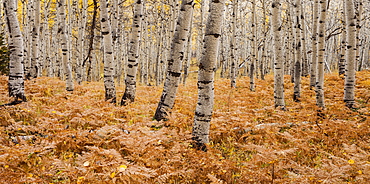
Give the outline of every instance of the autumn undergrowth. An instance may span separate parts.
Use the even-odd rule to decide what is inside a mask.
[[[191,147],[191,129],[197,97],[196,80],[192,79],[184,86],[180,85],[175,107],[172,111],[168,121],[157,122],[152,119],[161,93],[161,87],[138,85],[136,102],[125,106],[119,106],[104,101],[104,87],[102,82],[85,83],[76,86],[73,92],[64,91],[65,83],[55,78],[42,77],[25,83],[28,102],[13,106],[0,107],[0,183],[365,183],[370,180],[370,71],[357,72],[356,101],[356,109],[348,109],[343,102],[343,80],[335,74],[327,74],[325,78],[325,97],[326,109],[319,113],[315,103],[315,92],[309,89],[309,78],[302,78],[301,102],[293,102],[293,85],[286,76],[285,92],[287,111],[274,109],[273,88],[273,75],[268,75],[265,80],[256,79],[256,92],[249,91],[249,80],[246,76],[237,80],[237,88],[231,90],[228,79],[216,79],[214,113],[211,125],[211,141],[206,152],[196,150]],[[0,75],[0,106],[12,100],[7,95],[7,78]],[[116,91],[120,98],[124,92],[121,85]]]

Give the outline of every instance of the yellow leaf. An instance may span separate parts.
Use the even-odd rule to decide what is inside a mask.
[[[29,178],[33,177],[33,174],[29,173],[27,177]]]
[[[8,165],[3,166],[6,168],[7,168],[10,166]]]
[[[127,166],[125,165],[120,165],[118,169],[119,172],[124,172],[127,168]]]
[[[114,178],[116,174],[115,172],[112,172],[110,175],[111,178]]]
[[[349,164],[354,164],[355,162],[355,161],[351,159],[349,160],[348,161]]]
[[[360,170],[357,171],[360,175],[364,173]]]

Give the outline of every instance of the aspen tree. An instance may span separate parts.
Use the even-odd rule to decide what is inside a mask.
[[[121,100],[121,105],[126,105],[131,102],[133,102],[135,98],[136,88],[136,77],[138,65],[139,49],[139,45],[141,33],[141,24],[143,16],[142,14],[143,4],[143,0],[137,0],[135,1],[134,10],[134,16],[133,20],[132,33],[130,42],[130,46],[127,67],[127,73],[125,79],[125,91],[123,96]]]
[[[301,89],[301,80],[302,64],[301,39],[301,28],[302,30],[300,16],[301,18],[301,0],[296,0],[295,5],[295,31],[295,54],[294,71],[293,76],[294,74],[294,90],[293,99],[294,101],[299,102],[300,95]]]
[[[193,10],[194,2],[193,0],[183,0],[182,2],[178,20],[177,23],[175,33],[172,44],[168,62],[168,68],[165,82],[160,101],[156,110],[154,117],[154,119],[158,120],[162,120],[166,118],[168,111],[173,108],[177,91],[178,86],[180,82],[181,71],[182,65],[182,61],[184,57],[185,51],[185,46],[188,41],[188,37]]]
[[[363,9],[363,0],[357,0],[357,11],[355,12],[356,16],[356,46],[355,51],[356,49],[356,55],[357,71],[360,71],[362,68],[363,63],[361,62],[364,60],[361,60],[360,55],[361,54],[360,51],[362,49],[360,49],[362,45],[361,44],[361,25]]]
[[[79,13],[78,30],[77,47],[76,49],[78,50],[76,68],[76,81],[79,83],[77,84],[81,84],[84,78],[84,75],[86,75],[84,71],[85,71],[82,64],[85,57],[85,36],[87,17],[87,0],[82,0],[82,8],[81,8]]]
[[[327,0],[320,0],[320,15],[318,29],[318,55],[317,62],[318,60],[317,73],[316,92],[316,100],[317,106],[321,108],[325,108],[324,95],[324,71],[325,55],[324,57],[325,51],[325,37],[326,25],[325,27],[326,22]]]
[[[205,31],[204,42],[203,55],[201,59],[199,64],[198,83],[198,101],[195,112],[193,128],[192,133],[192,138],[195,143],[195,149],[206,151],[207,149],[205,144],[209,142],[209,131],[211,118],[213,109],[214,99],[214,80],[215,64],[217,59],[218,53],[219,42],[221,35],[221,29],[224,12],[225,0],[212,0],[210,4],[209,15],[208,20]]]
[[[271,13],[272,11],[271,20],[271,26],[274,42],[274,94],[275,108],[280,107],[285,110],[284,89],[284,63],[282,54],[281,39],[281,20],[280,6],[281,8],[280,0],[276,0],[272,2],[272,8]]]
[[[356,55],[356,39],[352,39],[355,37],[356,33],[356,16],[354,10],[354,4],[353,0],[345,0],[346,21],[347,37],[347,41],[346,62],[347,60],[345,76],[344,93],[344,103],[345,101],[347,107],[352,108],[354,107],[355,103],[354,96],[355,98],[355,91],[354,93],[355,85],[355,77]]]
[[[101,11],[100,15],[101,23],[101,33],[103,37],[103,47],[104,53],[103,57],[104,57],[103,61],[104,65],[104,76],[105,96],[105,100],[115,104],[116,102],[116,92],[114,80],[114,66],[113,45],[111,27],[108,15],[110,11],[106,0],[101,0],[100,3],[100,7]]]
[[[307,53],[306,42],[306,30],[305,15],[305,11],[303,4],[300,6],[301,10],[301,17],[300,15],[301,20],[302,32],[301,38],[302,48],[302,60],[303,58],[302,65],[302,76],[307,77],[309,74],[309,66]]]
[[[10,59],[9,66],[9,75],[8,86],[9,96],[15,98],[14,102],[21,101],[26,101],[26,98],[24,90],[24,82],[23,49],[23,40],[17,16],[18,0],[4,0],[4,6],[6,18],[7,25],[10,39],[9,40]]]
[[[238,63],[236,53],[237,49],[236,42],[236,37],[237,25],[236,27],[237,22],[238,2],[238,0],[234,0],[233,3],[232,22],[231,21],[232,30],[231,28],[232,34],[230,44],[231,53],[230,60],[231,65],[230,69],[230,73],[231,87],[234,88],[236,87],[236,83],[237,71]]]
[[[40,76],[41,72],[39,57],[39,51],[40,41],[39,37],[40,31],[40,2],[41,1],[38,0],[34,1],[33,18],[34,21],[30,21],[33,22],[32,33],[32,47],[31,60],[30,77],[32,78],[36,78]]]
[[[255,91],[255,80],[254,78],[256,70],[256,64],[258,61],[258,52],[257,35],[257,31],[256,12],[256,0],[253,0],[252,3],[252,55],[251,53],[252,57],[251,56],[252,61],[250,65],[249,78],[250,76],[250,89],[251,91]]]
[[[319,0],[314,0],[313,16],[312,25],[312,39],[311,37],[312,45],[312,55],[310,65],[311,65],[310,78],[310,87],[311,89],[316,86],[317,68],[317,56],[318,58],[317,51],[318,47],[317,49],[318,41],[317,43],[318,35],[318,28],[319,10]]]
[[[73,79],[72,72],[71,64],[69,58],[70,58],[70,54],[68,46],[69,41],[68,36],[66,21],[65,9],[66,3],[65,5],[65,0],[60,0],[58,5],[58,9],[60,9],[60,17],[61,19],[59,29],[61,31],[60,36],[61,34],[61,43],[62,55],[62,59],[64,67],[66,79],[66,90],[69,91],[73,91],[74,89]]]
[[[343,0],[342,3],[343,3],[342,22],[342,26],[341,43],[341,50],[340,57],[338,65],[338,70],[339,76],[343,76],[345,74],[346,58],[345,60],[346,52],[346,46],[347,42],[346,37],[347,37],[346,20],[345,2],[345,0]]]

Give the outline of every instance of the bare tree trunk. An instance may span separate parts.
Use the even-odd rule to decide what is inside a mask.
[[[31,78],[35,78],[39,77],[41,73],[40,69],[39,56],[39,48],[40,44],[39,44],[40,24],[40,2],[41,1],[37,0],[32,4],[34,5],[33,14],[34,12],[33,17],[34,21],[32,27],[33,25],[32,32],[32,48],[31,61],[31,65],[30,74]]]
[[[24,83],[23,48],[23,40],[17,16],[17,0],[4,0],[4,7],[6,16],[6,20],[10,38],[9,41],[10,56],[9,69],[9,75],[8,86],[9,96],[15,98],[14,102],[21,101],[26,101],[26,98],[24,90]]]
[[[136,0],[135,5],[134,16],[133,20],[132,35],[130,42],[129,56],[127,66],[128,66],[126,75],[125,82],[126,85],[124,94],[121,100],[121,105],[126,105],[131,102],[134,102],[136,90],[136,77],[138,65],[139,50],[139,46],[141,29],[141,24],[143,16],[142,14],[143,4],[143,0]]]
[[[342,27],[341,44],[341,52],[338,67],[339,68],[338,70],[339,76],[341,76],[345,74],[346,60],[345,55],[346,57],[346,47],[347,43],[346,37],[347,37],[346,20],[346,12],[347,11],[343,10]],[[343,7],[345,10],[345,1],[347,0],[343,0]]]
[[[237,72],[238,62],[236,54],[237,49],[236,40],[237,39],[236,37],[237,25],[236,27],[237,21],[238,4],[238,0],[234,0],[233,3],[232,22],[231,21],[232,30],[231,28],[232,34],[230,44],[231,53],[230,60],[231,65],[230,69],[230,73],[231,87],[234,88],[236,87],[236,82]]]
[[[62,58],[64,66],[66,79],[66,90],[69,91],[73,91],[74,89],[73,81],[71,64],[69,58],[70,58],[70,54],[68,46],[68,36],[66,22],[65,8],[66,4],[65,5],[65,0],[60,0],[58,6],[58,7],[60,10],[60,17],[61,19],[59,29],[61,32],[61,37],[62,43],[61,41],[62,53]]]
[[[218,53],[219,41],[221,34],[221,30],[222,22],[224,14],[224,6],[225,0],[212,0],[210,4],[209,16],[206,28],[204,42],[204,46],[203,55],[199,65],[198,82],[198,101],[195,112],[193,128],[192,133],[192,139],[194,140],[196,149],[206,151],[207,149],[205,144],[209,142],[209,131],[211,118],[213,109],[214,99],[214,78],[215,64],[217,59]]]
[[[106,0],[101,0],[100,2],[101,16],[100,15],[101,23],[101,33],[103,37],[104,59],[103,58],[104,68],[104,76],[105,96],[105,100],[110,102],[114,104],[116,103],[116,92],[114,80],[114,66],[113,45],[111,27],[110,22],[108,17],[109,11],[108,7],[107,2]]]
[[[318,107],[325,108],[324,95],[324,74],[325,54],[325,37],[326,25],[325,27],[326,22],[327,0],[320,0],[320,14],[318,30],[318,63],[316,89],[316,102]]]
[[[177,91],[178,86],[180,81],[182,62],[185,52],[185,46],[188,41],[188,36],[190,28],[191,19],[193,11],[194,1],[192,0],[183,0],[182,3],[178,20],[172,44],[171,50],[168,61],[168,69],[166,79],[160,101],[157,108],[154,117],[157,121],[165,119],[168,115],[168,111],[173,108]]]
[[[345,77],[344,98],[344,103],[345,101],[347,107],[352,108],[354,108],[355,102],[354,98],[355,96],[355,77],[356,55],[356,39],[352,39],[356,36],[356,16],[354,10],[354,4],[353,0],[346,0],[345,3],[346,19],[347,39],[347,43],[346,62],[347,60]]]
[[[281,20],[280,6],[281,8],[280,0],[276,0],[272,2],[272,8],[271,12],[272,12],[271,18],[272,16],[271,24],[272,32],[274,40],[274,90],[275,108],[280,107],[285,110],[284,89],[284,63],[282,54],[281,39]]]
[[[258,52],[257,35],[257,31],[256,12],[256,0],[253,0],[252,3],[252,53],[250,69],[250,89],[251,91],[255,91],[255,81],[254,77],[256,72],[256,64],[258,60]]]
[[[317,70],[317,56],[318,58],[317,51],[317,47],[318,41],[317,43],[318,35],[318,28],[319,10],[319,0],[314,0],[313,18],[312,29],[312,49],[311,68],[310,83],[310,87],[311,89],[316,86]]]
[[[299,102],[300,95],[301,89],[301,80],[302,64],[301,39],[301,28],[302,30],[301,23],[301,19],[300,21],[301,14],[300,9],[301,11],[301,0],[296,0],[295,7],[295,36],[296,34],[295,43],[295,47],[296,55],[295,53],[294,73],[294,89],[293,100],[297,102]]]

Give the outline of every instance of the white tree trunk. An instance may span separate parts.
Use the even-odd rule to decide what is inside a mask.
[[[300,16],[301,18],[301,0],[296,0],[295,5],[295,33],[296,37],[295,38],[295,52],[294,73],[294,89],[293,100],[297,102],[299,102],[300,95],[301,91],[301,82],[302,64],[301,39],[301,28],[302,30]]]
[[[126,88],[125,86],[125,91],[121,101],[121,105],[126,105],[131,102],[133,102],[135,98],[136,88],[136,77],[138,65],[139,49],[139,45],[141,33],[141,24],[143,16],[142,14],[143,4],[144,4],[143,0],[136,0],[135,5],[134,16],[133,20],[132,33],[130,43],[129,53],[127,66],[127,72],[125,80]]]
[[[22,101],[26,101],[24,89],[24,77],[23,54],[23,40],[17,16],[17,0],[5,0],[4,5],[7,23],[10,37],[9,42],[10,55],[9,70],[9,77],[8,84],[9,96],[15,98],[15,101],[21,100]]]
[[[282,49],[281,44],[282,46],[281,39],[281,20],[280,6],[281,8],[280,0],[276,0],[272,2],[272,7],[271,24],[272,32],[274,40],[274,90],[275,108],[280,107],[285,110],[284,88],[284,65]]]
[[[70,60],[70,54],[68,46],[68,36],[66,22],[65,5],[66,7],[65,0],[60,0],[58,7],[60,10],[60,16],[59,16],[61,19],[59,23],[60,23],[59,30],[61,31],[60,36],[61,34],[61,43],[62,55],[62,59],[64,67],[64,70],[66,78],[66,90],[69,91],[73,91],[74,89],[73,79],[72,74],[72,70]]]
[[[205,143],[209,143],[209,131],[211,118],[213,109],[214,99],[214,80],[215,64],[217,59],[218,53],[219,42],[221,35],[221,30],[222,22],[224,15],[224,6],[225,0],[211,0],[208,21],[206,27],[205,35],[204,40],[204,46],[203,55],[201,60],[199,64],[198,83],[198,101],[195,112],[193,128],[192,133],[192,138],[195,142],[195,147],[200,150],[206,151]]]
[[[321,108],[325,108],[324,95],[324,74],[325,54],[325,41],[326,33],[325,35],[326,29],[326,25],[327,4],[327,0],[320,0],[320,14],[318,30],[318,56],[317,60],[318,60],[316,89],[316,100],[317,106]]]
[[[104,65],[104,76],[105,96],[105,100],[115,104],[116,102],[116,92],[114,80],[114,64],[113,45],[111,27],[110,22],[108,17],[109,13],[109,8],[106,0],[101,0],[100,2],[101,16],[100,14],[101,24],[101,33],[103,37],[103,43],[104,57],[103,61]]]
[[[154,119],[159,120],[165,119],[169,110],[173,108],[177,91],[178,86],[180,82],[181,71],[183,58],[185,57],[184,54],[186,54],[185,50],[185,46],[188,42],[188,36],[190,28],[191,19],[193,12],[194,0],[183,0],[182,3],[178,20],[176,27],[175,34],[172,43],[171,51],[168,57],[168,68],[166,78],[162,95],[154,116]]]
[[[311,88],[316,86],[317,70],[317,56],[318,58],[317,51],[317,47],[318,41],[317,43],[318,35],[318,28],[319,10],[319,0],[314,0],[313,18],[312,29],[312,39],[311,37],[312,43],[312,50],[311,65],[310,84],[310,88]]]
[[[354,10],[354,4],[353,0],[346,0],[345,3],[346,19],[347,39],[347,43],[346,62],[347,60],[345,76],[344,97],[344,103],[345,101],[347,107],[352,108],[354,107],[355,103],[354,96],[355,98],[355,91],[354,93],[355,85],[355,77],[356,55],[356,39],[354,39],[356,35],[356,16]]]

